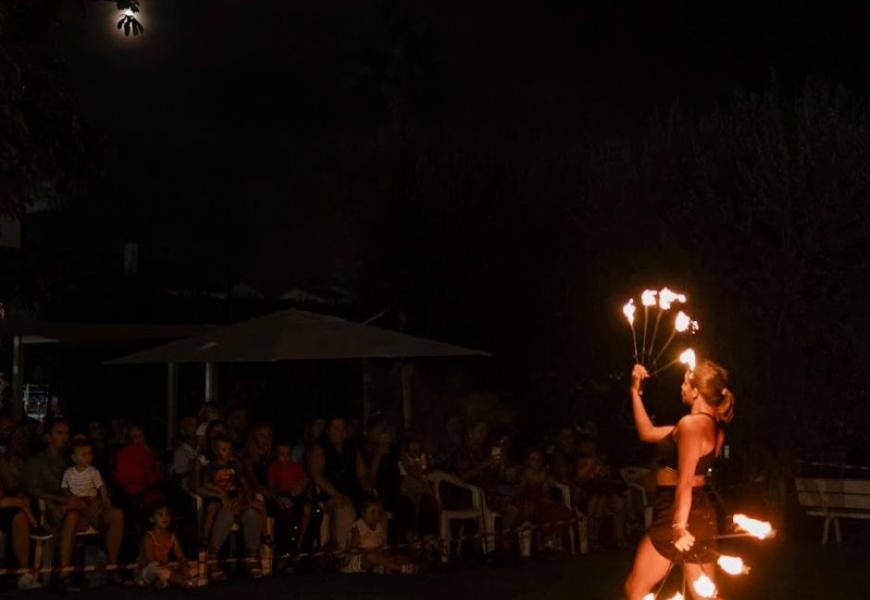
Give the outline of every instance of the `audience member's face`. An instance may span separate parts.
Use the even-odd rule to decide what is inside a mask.
[[[2,416],[0,419],[0,443],[7,443],[12,433],[15,428],[15,424],[14,420],[10,417],[6,416]]]
[[[346,441],[347,435],[347,423],[342,419],[333,419],[329,424],[327,435],[331,443],[335,445],[341,445]]]
[[[224,440],[220,440],[214,443],[214,452],[219,462],[224,463],[233,459],[233,447],[230,441]]]
[[[222,424],[216,424],[211,430],[209,434],[211,440],[219,436],[226,436],[228,433],[227,428]]]
[[[77,446],[73,452],[72,459],[74,464],[79,467],[86,467],[92,465],[93,455],[93,449],[89,446]]]
[[[470,430],[468,436],[470,446],[477,448],[482,447],[486,442],[489,432],[487,423],[478,423]]]
[[[157,528],[162,529],[169,529],[171,522],[171,513],[168,507],[163,506],[155,511],[152,516],[152,521]]]
[[[144,432],[141,427],[132,427],[128,433],[128,440],[130,444],[140,446],[145,446],[145,437]]]
[[[88,430],[88,436],[91,440],[98,441],[103,440],[105,436],[105,430],[102,424],[98,421],[93,421],[88,424],[87,432]]]
[[[282,444],[277,447],[276,456],[277,463],[288,464],[292,461],[292,453],[291,449],[288,445]]]
[[[49,445],[56,450],[63,450],[69,442],[70,434],[69,426],[65,423],[55,423],[52,427],[48,435],[49,441]]]
[[[326,426],[325,419],[317,419],[312,422],[310,430],[311,439],[316,439],[320,438],[323,434]]]
[[[369,527],[374,529],[382,520],[383,517],[381,505],[374,503],[366,506],[362,514],[363,519]]]
[[[535,451],[530,453],[527,458],[527,466],[531,469],[535,470],[539,470],[543,469],[544,465],[544,460],[543,455],[540,451]]]
[[[195,417],[184,417],[179,423],[179,432],[184,439],[191,440],[195,437],[197,426],[197,421]]]
[[[253,437],[254,435],[254,440],[258,447],[262,449],[271,449],[273,442],[273,432],[270,426],[260,426],[254,430]]]

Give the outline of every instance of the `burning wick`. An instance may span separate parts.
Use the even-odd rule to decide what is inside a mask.
[[[712,580],[705,574],[701,574],[693,583],[693,587],[695,591],[700,597],[707,598],[713,598],[716,594],[716,587]]]
[[[733,521],[739,528],[748,533],[753,537],[762,540],[772,535],[773,530],[770,523],[750,518],[743,514],[734,514]]]
[[[687,365],[690,371],[694,371],[696,366],[696,357],[695,353],[692,349],[688,349],[681,353],[678,359],[680,363]]]
[[[646,289],[641,296],[641,302],[644,307],[644,327],[642,347],[642,351],[641,355],[645,357],[646,351],[646,343],[648,323],[648,310],[650,306],[656,305],[656,299],[657,291]]]
[[[650,344],[649,355],[652,358],[653,351],[661,317],[663,312],[670,310],[672,303],[676,301],[685,303],[686,299],[685,295],[676,293],[664,286],[658,293],[659,302],[658,303],[659,311],[657,315],[652,336],[652,340]]]
[[[636,335],[634,325],[636,307],[632,298],[623,307],[623,313],[630,324],[632,335],[635,363],[638,363],[638,357],[636,341]]]
[[[718,559],[717,563],[723,571],[731,575],[738,575],[747,574],[750,569],[744,563],[742,558],[733,556],[721,555]]]
[[[680,310],[675,318],[674,329],[670,336],[656,356],[653,362],[657,362],[661,356],[669,346],[677,333],[682,333],[688,330],[693,334],[697,332],[699,328],[698,322],[691,319],[687,314]]]

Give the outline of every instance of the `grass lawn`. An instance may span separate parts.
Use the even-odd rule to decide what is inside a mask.
[[[271,577],[255,582],[243,577],[232,578],[229,582],[191,591],[175,589],[158,592],[130,588],[108,587],[80,592],[77,597],[96,600],[142,599],[189,600],[255,599],[310,600],[342,599],[373,600],[379,599],[454,600],[520,599],[527,600],[592,599],[621,600],[621,583],[632,558],[631,553],[614,551],[582,556],[539,559],[511,566],[484,566],[471,560],[442,571],[413,576],[392,576],[327,574],[323,575],[303,574]],[[753,568],[750,575],[737,579],[720,574],[720,583],[726,598],[738,600],[807,599],[857,600],[870,599],[870,548],[861,546],[777,545],[773,543],[754,545],[745,543],[733,552],[741,554]],[[37,598],[60,597],[53,592],[37,592],[25,595]],[[5,586],[6,594],[20,598],[26,597]],[[669,586],[675,589],[677,576]]]

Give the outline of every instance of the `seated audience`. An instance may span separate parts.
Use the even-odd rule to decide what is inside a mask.
[[[554,498],[553,487],[556,482],[555,478],[546,470],[543,451],[537,449],[533,449],[527,452],[523,468],[520,475],[520,481],[522,492],[522,517],[524,521],[532,523],[538,527],[545,546],[558,548],[562,547],[562,537],[571,525],[572,511]]]
[[[303,438],[293,449],[293,460],[299,464],[303,464],[307,452],[314,443],[320,442],[325,430],[326,422],[321,417],[307,422],[304,429]]]
[[[24,483],[28,494],[45,502],[47,524],[52,528],[59,529],[59,559],[61,572],[59,584],[62,590],[75,590],[70,573],[62,571],[70,564],[77,533],[92,526],[102,527],[105,532],[105,546],[109,562],[116,565],[123,535],[124,518],[121,511],[107,503],[72,494],[65,494],[61,486],[68,465],[66,449],[70,436],[69,425],[60,418],[49,423],[46,427],[48,447],[31,458],[25,466]],[[86,472],[92,458],[90,448],[86,443],[77,448],[76,465]],[[109,577],[119,583],[124,578],[115,570]],[[74,476],[71,481],[78,479]]]
[[[573,427],[569,426],[560,427],[550,458],[550,472],[556,480],[562,483],[569,483],[573,477],[576,461],[578,456]]]
[[[626,485],[614,476],[604,457],[598,455],[596,440],[592,437],[586,437],[581,440],[574,481],[575,501],[579,509],[587,514],[589,521],[589,539],[590,547],[597,549],[601,547],[599,536],[602,520],[609,513],[613,519],[615,543],[620,547],[625,546],[626,515],[625,494]]]
[[[262,575],[258,560],[261,544],[261,537],[265,520],[264,507],[250,496],[242,474],[241,466],[235,458],[233,445],[228,436],[220,436],[213,439],[213,458],[203,468],[201,489],[208,491],[221,502],[215,514],[208,546],[209,568],[210,579],[221,580],[226,577],[218,564],[211,564],[211,560],[216,560],[220,550],[230,534],[234,523],[239,522],[244,541],[245,563],[249,572],[254,578]]]
[[[163,494],[160,488],[164,481],[164,477],[160,464],[155,458],[151,449],[147,444],[142,426],[134,425],[128,429],[127,442],[116,454],[114,464],[114,481],[120,488],[127,501],[134,507],[140,517],[145,518],[149,511],[149,506],[162,498]]]
[[[347,421],[341,417],[333,417],[328,423],[325,439],[320,443],[313,445],[307,459],[310,475],[317,490],[317,497],[330,517],[332,526],[331,537],[336,548],[341,551],[345,549],[350,528],[356,518],[355,502],[361,497],[362,483],[366,479],[365,465],[358,451],[347,439]]]
[[[276,541],[279,554],[284,554],[292,550],[301,550],[308,536],[308,530],[312,514],[312,503],[306,493],[309,486],[308,478],[302,467],[292,459],[292,450],[288,443],[279,443],[276,447],[276,455],[274,461],[269,465],[266,475],[272,501],[279,510],[276,513]],[[295,535],[295,548],[290,548],[294,538],[293,528],[298,525],[298,529]]]

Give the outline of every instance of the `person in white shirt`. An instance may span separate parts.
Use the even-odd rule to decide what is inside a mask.
[[[72,443],[72,457],[73,465],[65,470],[61,483],[61,487],[64,493],[84,499],[89,505],[96,502],[98,495],[103,504],[109,504],[106,487],[99,470],[92,466],[93,456],[93,449],[89,441],[78,440]]]
[[[195,417],[190,416],[182,419],[179,423],[179,432],[178,430],[179,443],[174,452],[172,466],[172,473],[181,479],[185,478],[189,473],[192,467],[192,463],[196,459],[197,455],[196,445],[197,441],[197,422]]]

